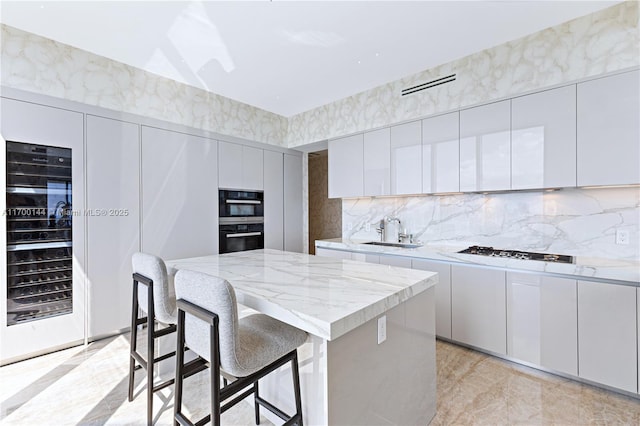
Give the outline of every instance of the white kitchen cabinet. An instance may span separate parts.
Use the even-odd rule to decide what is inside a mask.
[[[351,255],[351,259],[357,261],[361,261],[363,262],[379,264],[382,256],[373,254],[363,253],[352,252]]]
[[[422,192],[422,139],[421,134],[422,130],[421,121],[415,121],[396,126],[392,126],[390,130],[391,162],[391,195],[412,194],[418,194]]]
[[[506,312],[505,271],[472,266],[452,265],[451,274],[452,339],[464,343],[502,355],[506,354]]]
[[[633,71],[577,84],[577,186],[586,186],[632,184],[640,184],[640,71]]]
[[[434,272],[438,272],[438,282],[435,289],[436,317],[436,334],[447,339],[451,339],[451,264],[447,263],[416,259],[412,259],[412,268],[422,270]]]
[[[324,248],[316,247],[316,256],[328,257],[349,260],[351,259],[351,255],[352,253],[348,251],[344,251],[328,249]]]
[[[577,376],[578,372],[578,360],[577,287],[576,280],[533,274],[507,272],[507,355],[517,359],[547,368]]]
[[[87,217],[87,273],[89,297],[88,338],[94,338],[115,332],[130,326],[132,278],[131,258],[134,253],[140,251],[140,216],[139,211],[140,183],[139,125],[131,123],[89,115],[86,116],[86,151],[87,207],[92,211],[104,210],[115,214],[101,215],[91,215]]]
[[[509,190],[510,186],[511,169],[510,165],[511,159],[510,123],[511,119],[510,110],[510,99],[460,111],[460,191],[472,191]]]
[[[402,256],[385,255],[381,255],[379,259],[379,263],[391,266],[406,268],[411,268],[411,258]]]
[[[364,177],[364,196],[391,195],[390,181],[391,177],[390,168],[390,127],[377,130],[364,133],[364,155],[363,159]]]
[[[284,154],[284,237],[284,250],[303,253],[303,221],[302,198],[302,157],[297,155]]]
[[[512,131],[511,135],[512,177],[511,189],[555,188],[576,186],[576,85],[572,85],[512,99]]]
[[[578,281],[578,325],[579,377],[634,393],[638,391],[637,330],[636,287],[585,281]]]
[[[146,126],[142,126],[142,250],[156,255],[164,259],[173,259],[200,256],[218,253],[218,218],[217,145],[216,141],[200,137]]]
[[[364,152],[363,133],[351,136],[328,141],[328,194],[329,198],[357,197],[364,195]]]
[[[433,117],[422,120],[422,192],[427,193],[457,192],[460,190],[459,171],[459,111]]]
[[[227,189],[256,190],[263,190],[264,186],[263,179],[263,150],[261,149],[238,144],[220,141],[218,149],[218,171],[219,187]]]
[[[264,153],[264,247],[272,249],[283,250],[284,246],[284,174],[283,153],[265,150]]]

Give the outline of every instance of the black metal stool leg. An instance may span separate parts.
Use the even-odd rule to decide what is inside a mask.
[[[302,413],[302,408],[300,386],[300,381],[298,365],[297,350],[296,350],[291,361],[292,365],[292,373],[294,389],[295,396],[296,412],[296,416],[298,416],[298,426],[303,426]]]
[[[129,377],[129,381],[128,398],[129,402],[133,401],[134,383],[135,361],[133,354],[136,350],[137,338],[137,322],[138,308],[137,287],[137,283],[134,279],[133,287],[132,306],[131,324],[130,341],[130,358]]]
[[[254,384],[254,399],[255,419],[256,425],[260,425],[260,418],[259,405],[258,401],[259,395],[258,381],[257,380]]]
[[[153,398],[154,376],[154,358],[155,354],[154,335],[154,322],[152,316],[148,315],[148,324],[147,328],[148,336],[147,375],[147,415],[148,425],[153,425]]]

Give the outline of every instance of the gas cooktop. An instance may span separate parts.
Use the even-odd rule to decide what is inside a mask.
[[[461,253],[481,255],[495,257],[510,258],[524,260],[534,260],[559,263],[574,263],[574,260],[573,256],[555,254],[531,252],[511,250],[494,249],[493,247],[473,246],[458,252]]]

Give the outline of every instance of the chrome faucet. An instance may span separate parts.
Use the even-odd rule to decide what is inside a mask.
[[[388,216],[384,216],[384,218],[380,220],[378,228],[375,230],[380,234],[382,242],[392,242],[396,243],[399,242],[400,234],[400,230],[401,222],[399,218],[395,217]]]

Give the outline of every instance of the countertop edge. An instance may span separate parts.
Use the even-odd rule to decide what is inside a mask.
[[[529,260],[509,259],[490,257],[459,253],[457,251],[467,247],[454,247],[438,248],[426,246],[412,249],[365,245],[366,241],[352,240],[339,239],[316,240],[315,245],[320,248],[332,249],[377,255],[385,255],[405,257],[417,259],[458,263],[476,266],[483,266],[521,272],[548,274],[578,279],[610,281],[612,284],[616,284],[640,287],[640,262],[636,263],[629,261],[618,261],[611,259],[599,259],[592,264],[583,263],[565,264]]]

